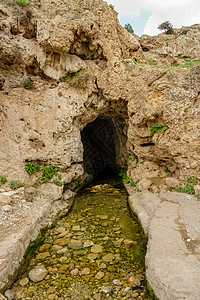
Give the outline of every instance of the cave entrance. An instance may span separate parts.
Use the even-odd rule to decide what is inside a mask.
[[[94,177],[106,176],[110,176],[116,174],[116,171],[119,166],[116,159],[118,151],[119,145],[119,141],[118,134],[116,128],[116,122],[115,118],[107,117],[98,117],[96,120],[90,123],[82,130],[81,135],[84,151],[83,157],[84,165],[85,172],[92,173]]]

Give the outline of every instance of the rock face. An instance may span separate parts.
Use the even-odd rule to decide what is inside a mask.
[[[174,187],[184,186],[191,177],[199,179],[200,144],[199,140],[200,60],[199,44],[200,36],[200,24],[176,30],[174,35],[161,34],[156,37],[143,36],[139,39],[136,35],[128,33],[119,23],[116,12],[101,0],[74,0],[66,4],[65,0],[52,1],[44,0],[32,0],[30,6],[22,7],[11,1],[2,0],[0,6],[0,176],[6,176],[7,180],[1,193],[0,203],[4,205],[11,204],[10,196],[5,194],[11,180],[20,180],[24,186],[24,194],[26,202],[33,202],[42,197],[51,201],[61,198],[64,183],[76,187],[88,171],[85,167],[88,157],[94,156],[92,141],[88,145],[84,138],[85,129],[89,123],[98,120],[98,130],[95,134],[95,141],[104,141],[104,148],[89,166],[102,171],[105,167],[105,158],[114,161],[118,167],[128,163],[128,176],[136,181],[140,180],[137,188],[156,192],[168,189],[175,178]],[[37,167],[52,166],[57,170],[55,174],[41,183],[44,178],[43,169],[31,175],[24,170],[27,162],[34,163]],[[108,120],[113,123],[112,134],[109,125],[103,132],[100,120]],[[111,134],[115,145],[111,154],[106,146]],[[200,190],[200,185],[194,185],[196,195]],[[96,163],[100,161],[101,167]]]

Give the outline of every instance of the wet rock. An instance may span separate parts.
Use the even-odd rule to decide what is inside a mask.
[[[94,245],[94,242],[93,242],[89,240],[87,241],[85,241],[83,245],[84,248],[90,247]]]
[[[68,247],[74,250],[78,250],[83,248],[83,245],[81,241],[73,239],[71,239],[68,245]]]
[[[58,251],[62,249],[63,249],[63,247],[59,245],[54,245],[50,248],[54,251]]]
[[[60,263],[64,263],[67,259],[68,258],[64,256],[60,258],[59,259]]]
[[[97,215],[96,218],[98,218],[102,220],[107,220],[108,218],[108,216],[106,215]]]
[[[71,253],[69,249],[67,248],[63,248],[59,250],[58,249],[57,254],[62,254],[67,257],[70,257],[71,255]]]
[[[59,238],[61,239],[56,239],[54,242],[55,245],[64,246],[68,244],[70,240],[69,238]]]
[[[56,268],[48,267],[48,272],[51,274],[56,274],[58,271],[58,269]]]
[[[113,241],[114,246],[119,248],[119,246],[120,248],[123,241],[123,239],[118,239],[120,240]]]
[[[73,255],[80,256],[78,255],[82,256],[86,254],[88,252],[87,249],[82,249],[84,250],[80,249],[82,250],[75,250],[73,253],[75,254]]]
[[[39,265],[37,266],[28,273],[30,274],[28,274],[30,279],[34,282],[38,282],[43,280],[46,276],[48,273],[47,269],[42,265]]]
[[[95,260],[98,256],[98,254],[91,253],[89,254],[88,254],[87,258],[90,260]]]
[[[39,253],[36,257],[36,259],[41,260],[39,259],[44,259],[50,256],[50,253],[48,252],[42,252],[44,253]]]
[[[48,296],[48,300],[52,300],[56,298],[56,294],[51,294]]]
[[[114,259],[115,258],[113,254],[110,253],[102,257],[102,260],[105,262],[112,262]]]
[[[54,286],[49,286],[48,291],[47,289],[47,294],[52,294],[56,292],[56,290]]]
[[[134,286],[139,286],[140,284],[140,280],[136,277],[133,276],[128,279],[128,283],[132,285],[130,286],[136,287]]]
[[[81,275],[89,275],[90,273],[90,268],[87,267],[85,268],[81,271]]]
[[[19,281],[19,283],[22,287],[27,285],[29,283],[29,279],[26,277],[24,278]]]
[[[93,245],[91,249],[91,252],[94,253],[100,253],[104,250],[103,249],[101,245]]]
[[[49,249],[51,246],[51,244],[43,244],[39,249],[40,253],[41,252],[48,250],[49,250]]]
[[[72,270],[71,269],[71,274],[72,276],[76,276],[79,272],[80,271],[76,268]]]
[[[100,269],[105,269],[107,267],[105,263],[101,263],[99,266]]]
[[[124,243],[126,247],[131,247],[133,245],[137,245],[137,242],[129,239],[126,239],[122,242]]]
[[[6,290],[6,292],[4,294],[8,300],[10,300],[14,299],[15,295],[15,293],[11,290],[10,289]]]
[[[80,231],[80,229],[81,229],[79,225],[74,225],[76,226],[72,226],[72,230],[75,231]]]
[[[95,278],[99,280],[103,278],[105,274],[104,272],[100,271],[95,275]]]
[[[65,227],[59,227],[57,229],[56,227],[56,231],[59,233],[62,233],[66,231]]]
[[[116,279],[114,279],[113,282],[114,285],[121,286],[122,284],[120,280]]]

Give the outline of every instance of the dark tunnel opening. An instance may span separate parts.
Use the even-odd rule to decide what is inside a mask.
[[[81,135],[84,151],[83,157],[84,165],[84,169],[86,173],[92,174],[94,178],[97,178],[105,176],[108,177],[116,175],[117,171],[116,155],[116,151],[117,135],[112,119],[109,117],[98,117],[96,120],[90,123],[82,130]]]

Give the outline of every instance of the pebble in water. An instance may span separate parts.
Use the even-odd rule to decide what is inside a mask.
[[[139,226],[135,220],[133,220],[127,208],[126,199],[126,194],[117,190],[116,194],[113,186],[107,184],[102,187],[98,185],[98,194],[86,192],[77,197],[74,204],[72,212],[67,216],[58,221],[54,228],[49,230],[45,235],[45,239],[43,244],[36,252],[35,257],[30,261],[29,268],[29,280],[25,273],[19,281],[15,283],[12,289],[15,294],[15,299],[56,299],[71,299],[75,300],[88,299],[94,299],[98,300],[109,299],[132,299],[136,298],[142,300],[150,299],[146,293],[143,283],[144,275],[144,251],[146,240],[141,231]]]

